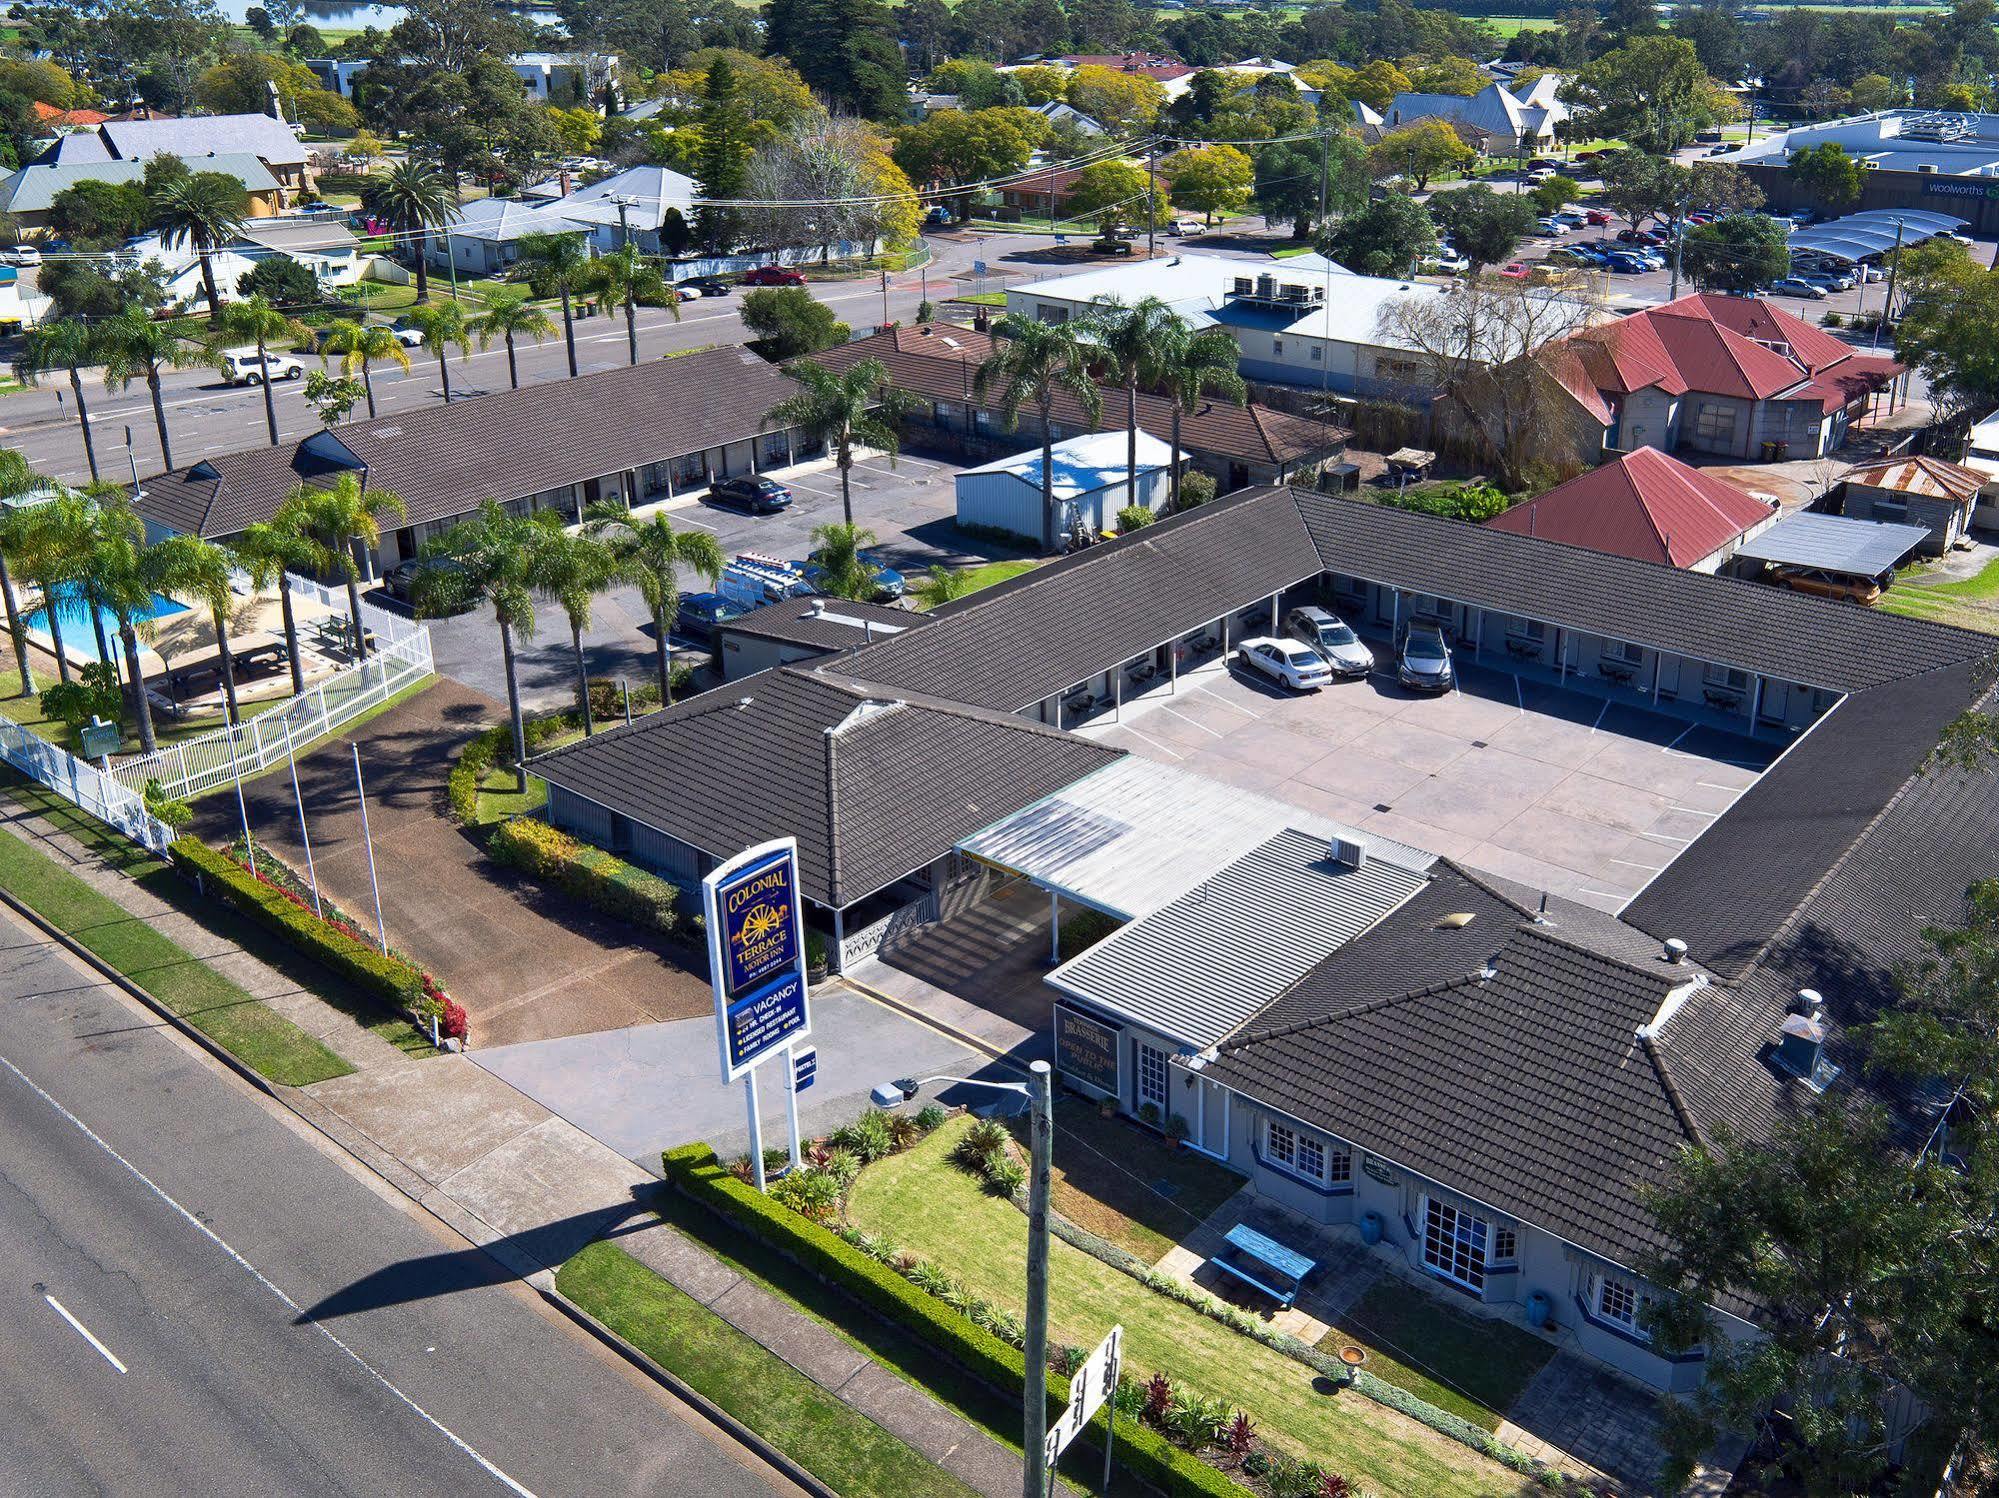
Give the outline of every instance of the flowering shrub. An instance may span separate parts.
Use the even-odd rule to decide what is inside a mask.
[[[499,864],[550,884],[606,913],[671,936],[679,925],[677,887],[532,817],[517,817],[495,827],[487,851]]]

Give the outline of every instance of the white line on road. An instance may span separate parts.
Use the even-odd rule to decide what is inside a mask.
[[[1524,715],[1524,698],[1520,678],[1516,672],[1513,676],[1516,691],[1516,706],[1518,714]]]
[[[1698,781],[1697,785],[1701,787],[1721,790],[1739,794],[1742,788],[1721,783],[1702,781]]]
[[[1182,760],[1185,756],[1125,723],[1118,722],[1111,725],[1111,732],[1121,731],[1139,739],[1144,743],[1176,760]]]
[[[1694,731],[1699,725],[1690,723],[1669,743],[1662,748],[1662,753],[1673,753],[1678,743]]]
[[[1669,803],[1669,810],[1709,818],[1715,818],[1724,814],[1719,811],[1706,810]]]
[[[1638,835],[1652,839],[1683,845],[1689,845],[1694,839],[1677,837],[1670,835],[1647,831]]]
[[[4,1056],[0,1056],[0,1064],[52,1109],[251,1276],[292,1313],[303,1320],[306,1309],[262,1273],[253,1264],[44,1089]],[[432,1415],[321,1323],[313,1320],[309,1324],[417,1416],[520,1498],[535,1498],[534,1492],[514,1479]]]
[[[1225,737],[1225,735],[1203,723],[1179,711],[1169,704],[1160,704],[1158,710],[1169,714],[1219,739]]]
[[[129,1370],[100,1339],[95,1336],[86,1326],[51,1294],[44,1292],[43,1298],[52,1309],[95,1350],[121,1374],[126,1374]]]
[[[1593,736],[1597,732],[1610,704],[1609,700],[1605,699],[1594,722],[1590,731]]]
[[[1639,862],[1613,857],[1607,861],[1645,870],[1652,873],[1658,873],[1664,866],[1647,865]]]
[[[1579,893],[1598,896],[1598,897],[1623,902],[1632,899],[1631,895],[1625,893],[1605,891],[1586,886],[1578,886]]]

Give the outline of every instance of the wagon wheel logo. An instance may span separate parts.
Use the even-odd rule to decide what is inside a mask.
[[[765,904],[755,907],[744,916],[739,929],[738,940],[741,945],[749,946],[771,938],[779,932],[788,917],[788,910],[781,906]]]

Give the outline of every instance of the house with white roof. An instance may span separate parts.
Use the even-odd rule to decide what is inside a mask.
[[[267,115],[250,113],[196,117],[107,121],[97,133],[113,159],[142,163],[159,154],[179,155],[195,166],[196,158],[250,155],[262,162],[281,188],[281,207],[290,194],[310,189],[309,154],[291,125]]]
[[[1168,443],[1141,430],[1137,435],[1137,468],[1134,488],[1126,431],[1088,433],[1054,443],[1051,454],[1052,491],[1057,511],[1055,533],[1064,536],[1079,527],[1092,532],[1116,531],[1118,511],[1134,503],[1158,514],[1171,497],[1172,452]],[[1042,449],[1038,446],[961,471],[955,478],[958,523],[1000,529],[1039,541],[1042,536]]]
[[[1388,132],[1430,119],[1443,119],[1468,134],[1484,153],[1494,155],[1512,155],[1554,146],[1556,126],[1569,117],[1568,107],[1557,97],[1562,78],[1551,72],[1524,86],[1495,81],[1469,97],[1449,94],[1407,93],[1395,95],[1379,113],[1356,101],[1354,105],[1356,122]]]
[[[685,222],[693,222],[696,185],[691,178],[663,167],[640,164],[584,188],[552,198],[537,194],[517,199],[485,198],[462,206],[444,228],[429,237],[425,255],[434,266],[475,275],[501,274],[518,259],[518,240],[532,233],[583,234],[594,253],[609,252],[628,240],[653,256],[666,252],[660,236],[669,211],[677,211]]]

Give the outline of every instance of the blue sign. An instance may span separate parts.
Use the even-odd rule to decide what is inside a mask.
[[[731,1001],[783,974],[803,969],[797,934],[797,872],[795,851],[788,847],[737,870],[715,886],[715,909],[719,925],[723,987]]]
[[[1053,1025],[1056,1067],[1064,1076],[1083,1083],[1111,1097],[1121,1096],[1120,1040],[1121,1028],[1101,1021],[1058,1002],[1053,1007]]]
[[[808,1047],[793,1053],[793,1092],[800,1092],[811,1086],[816,1078],[816,1048]]]
[[[733,1073],[749,1066],[766,1053],[786,1043],[791,1036],[807,1030],[806,985],[803,974],[794,970],[762,989],[730,1003],[726,1012],[725,1039],[727,1064]]]

